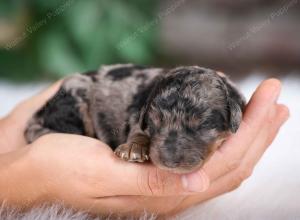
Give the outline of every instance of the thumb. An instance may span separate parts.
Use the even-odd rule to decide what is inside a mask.
[[[28,119],[30,117],[41,107],[58,91],[62,83],[62,80],[60,80],[55,83],[48,88],[44,90],[38,94],[18,104],[12,112],[11,114],[19,115],[23,116],[20,118],[24,118]]]
[[[151,164],[144,164],[130,163],[126,162],[116,159],[111,174],[118,177],[110,179],[118,179],[118,183],[113,183],[112,185],[113,189],[112,190],[115,195],[132,195],[155,196],[162,196],[183,195],[190,194],[198,192],[203,192],[208,188],[209,184],[209,179],[207,175],[201,170],[195,172],[190,174],[183,175],[171,173],[167,171],[158,168]]]

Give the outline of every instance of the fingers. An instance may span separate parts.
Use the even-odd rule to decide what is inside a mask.
[[[186,175],[186,179],[193,183],[191,188],[196,188],[199,183],[203,182],[204,177],[208,176],[210,182],[225,174],[235,169],[239,166],[242,159],[251,145],[267,118],[269,110],[271,109],[278,97],[280,92],[281,86],[279,81],[275,79],[270,79],[261,83],[261,84],[254,93],[248,105],[244,115],[243,120],[238,131],[227,140],[221,148],[216,151],[210,159],[203,167],[200,171]]]
[[[111,179],[114,180],[118,179],[118,182],[112,182],[108,191],[110,195],[134,195],[155,196],[159,196],[182,195],[191,193],[188,188],[188,184],[184,178],[181,175],[168,172],[160,169],[151,164],[144,164],[130,163],[122,161],[115,159],[115,162],[110,166],[112,167],[111,174]],[[206,189],[205,183],[198,183],[198,191],[202,191]]]
[[[23,102],[19,104],[13,112],[16,113],[22,113],[22,117],[24,118],[28,118],[42,106],[46,103],[46,101],[50,99],[58,90],[61,85],[62,81],[63,80],[60,80],[55,83],[48,88],[38,94]]]
[[[271,109],[269,113],[270,115],[269,119],[250,147],[245,156],[238,167],[234,170],[212,182],[208,190],[200,194],[191,195],[186,199],[182,205],[182,209],[188,207],[196,203],[202,202],[211,198],[215,197],[219,195],[233,190],[240,186],[243,181],[250,176],[255,166],[265,151],[275,138],[281,126],[282,126],[289,116],[289,111],[287,107],[283,105],[279,104],[274,104],[273,108],[275,111]]]
[[[122,180],[127,186],[119,192],[117,192],[117,195],[123,195],[125,188],[132,190],[126,194],[135,195],[163,196],[185,194],[193,192],[201,192],[206,190],[209,185],[209,180],[213,180],[235,169],[240,165],[241,161],[264,124],[268,117],[269,111],[274,105],[279,95],[281,86],[279,80],[271,79],[263,82],[254,93],[247,107],[242,124],[238,132],[229,139],[222,148],[221,150],[217,151],[203,168],[199,171],[189,174],[181,176],[164,171],[152,166],[147,166],[139,164],[129,168],[129,164],[126,164],[127,170],[122,165],[124,178]],[[133,184],[132,179],[136,180]],[[129,188],[127,184],[131,184]]]
[[[8,135],[7,139],[10,143],[10,148],[13,149],[23,146],[26,144],[23,133],[29,119],[39,108],[44,105],[47,100],[57,92],[60,86],[62,81],[58,81],[47,89],[40,93],[41,94],[36,95],[31,98],[20,103],[14,108],[12,112],[3,119],[3,122]]]
[[[246,154],[238,168],[232,172],[227,174],[222,181],[227,187],[224,188],[227,192],[235,189],[246,179],[250,176],[255,166],[269,145],[275,138],[280,128],[287,119],[288,117],[288,110],[285,106],[281,105],[275,105],[274,107],[276,114],[273,113],[273,117],[268,120],[265,125],[258,135]]]
[[[249,148],[267,119],[270,110],[276,101],[278,97],[280,92],[281,86],[279,81],[275,79],[270,79],[261,83],[253,95],[247,106],[243,119],[239,129],[236,134],[232,135],[224,144],[220,149],[216,151],[208,162],[204,165],[203,169],[205,173],[209,176],[210,180],[213,180],[236,168],[240,163],[240,162]]]
[[[274,120],[274,124],[273,128],[270,132],[270,135],[267,141],[267,145],[270,145],[274,139],[280,128],[288,119],[290,115],[290,113],[288,107],[282,104],[277,104],[276,111],[277,112],[276,116],[276,120]]]
[[[274,108],[273,112],[272,109],[269,114],[270,116],[269,120],[266,123],[264,127],[259,134],[248,151],[241,165],[243,170],[248,170],[248,172],[245,172],[250,175],[254,167],[262,156],[263,154],[271,144],[275,138],[278,133],[281,126],[285,123],[289,116],[289,112],[288,108],[284,105],[280,104],[275,104],[273,110]]]

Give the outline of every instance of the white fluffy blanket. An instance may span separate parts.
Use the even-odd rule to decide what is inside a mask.
[[[0,220],[154,220],[156,219],[155,215],[145,213],[137,218],[131,217],[125,218],[121,218],[116,216],[98,217],[93,217],[87,213],[78,211],[68,208],[63,207],[62,205],[55,204],[53,205],[44,205],[37,207],[25,212],[22,212],[14,208],[5,206],[5,205],[0,206]]]
[[[283,103],[289,106],[291,114],[290,120],[284,126],[276,139],[257,166],[252,176],[237,190],[192,208],[181,214],[178,218],[186,220],[201,219],[206,220],[211,219],[215,220],[238,219],[256,220],[265,219],[279,220],[284,219],[300,219],[300,137],[300,101],[300,77],[295,74],[289,74],[282,77],[283,85],[283,90],[279,102]],[[6,209],[2,208],[0,212],[0,219],[18,219],[27,220],[32,219],[71,220],[78,220],[89,219],[87,214],[81,213],[66,209],[62,210],[57,206],[51,206],[32,210],[24,214],[19,214],[11,209]],[[40,90],[44,85],[30,85],[18,86],[10,84],[4,82],[0,82],[0,116],[8,112],[16,103]],[[248,99],[263,77],[259,75],[252,74],[239,83],[242,90]],[[150,217],[142,216],[141,219],[154,218]]]

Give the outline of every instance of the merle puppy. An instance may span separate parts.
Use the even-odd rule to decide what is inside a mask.
[[[96,138],[106,143],[115,151],[116,155],[127,161],[142,162],[149,159],[158,167],[180,173],[189,172],[200,167],[216,148],[232,133],[236,132],[241,121],[245,102],[243,97],[224,74],[196,66],[181,67],[169,70],[158,68],[148,68],[130,64],[104,66],[97,71],[74,75],[65,79],[60,89],[31,119],[25,132],[25,136],[28,142],[32,142],[43,134],[58,132],[84,135]]]

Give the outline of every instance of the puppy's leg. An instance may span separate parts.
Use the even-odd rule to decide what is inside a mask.
[[[68,82],[72,80],[74,81],[79,77],[75,77],[64,83],[64,84],[59,90],[41,109],[37,111],[33,117],[29,122],[26,130],[24,135],[27,141],[30,143],[37,139],[39,137],[45,134],[52,133],[63,133],[83,135],[94,136],[93,127],[89,115],[88,110],[87,101],[83,100],[82,95],[83,92],[85,96],[86,90],[82,89],[80,90],[76,88],[72,87],[68,89],[65,88]],[[81,93],[77,94],[79,90]]]
[[[143,162],[147,160],[149,160],[149,149],[150,141],[149,137],[145,133],[138,129],[134,129],[129,136],[127,143],[119,145],[115,150],[115,154],[122,159],[126,161],[133,162]]]

